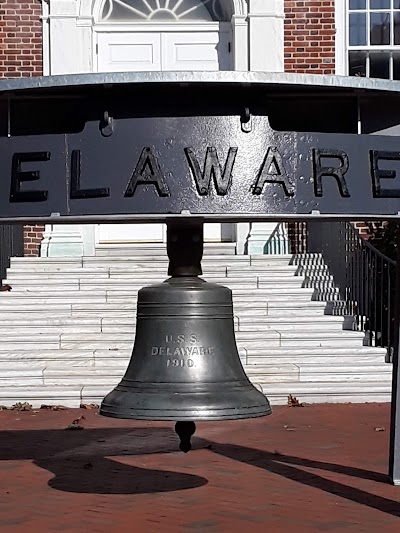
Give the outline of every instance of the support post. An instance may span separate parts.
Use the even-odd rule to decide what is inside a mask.
[[[394,330],[395,340],[394,344],[392,384],[391,411],[390,446],[389,469],[389,475],[391,480],[394,485],[400,486],[400,385],[400,367],[399,363],[400,341],[400,224],[397,225],[397,251],[396,274],[396,289],[395,300],[394,323]]]
[[[169,264],[168,275],[175,277],[187,276],[192,277],[196,277],[202,274],[201,262],[203,254],[203,233],[204,231],[202,222],[193,221],[192,223],[180,224],[182,223],[167,223],[167,252],[169,260]]]

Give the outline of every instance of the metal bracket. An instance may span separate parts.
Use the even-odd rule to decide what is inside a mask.
[[[244,133],[250,133],[252,130],[253,121],[252,120],[252,116],[248,107],[246,107],[242,116],[241,117],[241,128]]]
[[[114,121],[113,117],[110,116],[108,111],[105,111],[102,119],[99,126],[100,127],[101,135],[104,137],[109,137],[113,134],[114,128]]]

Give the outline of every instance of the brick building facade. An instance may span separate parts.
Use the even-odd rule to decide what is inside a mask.
[[[297,0],[285,0],[285,7],[284,64],[286,72],[322,74],[335,74],[335,0],[321,0],[317,1]]]

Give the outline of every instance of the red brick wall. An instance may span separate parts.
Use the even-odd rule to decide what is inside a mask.
[[[5,78],[41,75],[43,66],[42,43],[41,0],[0,0],[0,78]],[[42,225],[36,226],[25,226],[24,231],[24,243],[25,255],[34,256],[38,255],[44,229]]]
[[[335,0],[285,0],[285,71],[289,72],[323,74],[335,74]]]
[[[40,0],[0,0],[0,78],[5,77],[14,77],[42,75],[42,24],[40,19],[41,13],[41,4]]]
[[[33,225],[29,226],[24,226],[24,256],[38,256],[40,249],[40,244],[42,240],[44,229],[44,225]]]

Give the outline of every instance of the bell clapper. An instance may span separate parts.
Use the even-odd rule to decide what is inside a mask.
[[[191,438],[196,430],[196,424],[192,421],[177,421],[175,427],[175,431],[180,438],[180,442],[179,447],[182,452],[186,453],[190,451],[192,447],[191,444]]]

